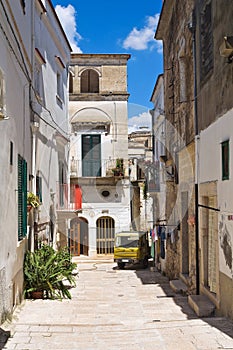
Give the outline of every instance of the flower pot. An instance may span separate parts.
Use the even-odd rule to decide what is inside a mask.
[[[35,291],[31,292],[31,298],[34,299],[43,299],[43,291]]]

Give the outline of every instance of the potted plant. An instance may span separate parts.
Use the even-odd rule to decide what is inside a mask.
[[[35,292],[42,298],[44,297],[52,299],[57,298],[61,299],[64,298],[71,298],[71,295],[68,289],[67,282],[68,282],[70,287],[75,285],[75,278],[71,272],[76,268],[76,264],[72,263],[70,255],[67,248],[65,248],[59,251],[55,251],[52,247],[43,244],[42,248],[32,252],[27,251],[25,255],[24,264],[24,289],[26,297],[35,298]]]
[[[112,170],[114,174],[114,176],[122,176],[124,175],[123,168],[123,159],[121,158],[117,158],[116,161],[116,168],[112,169]]]
[[[36,208],[40,205],[40,201],[38,196],[31,192],[28,192],[27,195],[27,209],[29,212],[32,208]]]

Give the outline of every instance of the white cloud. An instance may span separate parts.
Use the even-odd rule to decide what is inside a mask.
[[[128,132],[130,133],[134,131],[141,130],[145,127],[146,128],[148,128],[148,130],[151,130],[152,126],[152,118],[150,113],[149,111],[147,112],[143,112],[136,116],[134,116],[128,119]]]
[[[153,49],[155,46],[160,54],[162,51],[162,42],[158,41],[155,40],[154,37],[156,29],[159,19],[160,14],[155,14],[154,16],[150,16],[146,17],[146,24],[143,28],[139,29],[138,30],[135,26],[123,42],[123,46],[125,49],[144,50],[149,49]]]
[[[79,40],[83,39],[82,38],[80,34],[78,33],[77,28],[75,16],[76,14],[75,8],[71,5],[70,4],[66,7],[59,5],[55,6],[55,10],[65,32],[70,43],[72,49],[74,53],[82,53],[82,51],[78,45]]]

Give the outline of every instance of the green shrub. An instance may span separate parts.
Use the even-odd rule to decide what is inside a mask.
[[[25,255],[24,264],[24,290],[27,297],[31,297],[31,293],[34,291],[43,291],[46,297],[51,299],[58,298],[60,299],[65,298],[71,298],[71,295],[65,282],[68,281],[71,286],[75,286],[75,278],[71,272],[76,268],[76,264],[72,263],[71,256],[66,248],[56,251],[51,247],[47,245],[43,245],[41,249],[31,252],[27,251]]]

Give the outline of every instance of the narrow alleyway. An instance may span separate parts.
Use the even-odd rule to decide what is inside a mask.
[[[7,323],[1,327],[0,349],[14,350],[56,350],[60,349],[79,350],[168,350],[202,350],[233,349],[233,324],[225,319],[219,317],[204,319],[197,318],[187,303],[187,297],[180,295],[175,295],[170,288],[167,278],[149,268],[145,270],[138,268],[130,267],[120,271],[112,261],[106,262],[96,261],[79,263],[79,276],[77,280],[77,287],[72,289],[73,300],[54,301],[50,300],[27,300],[15,313],[12,324]],[[12,335],[7,342],[3,339],[11,329]]]

